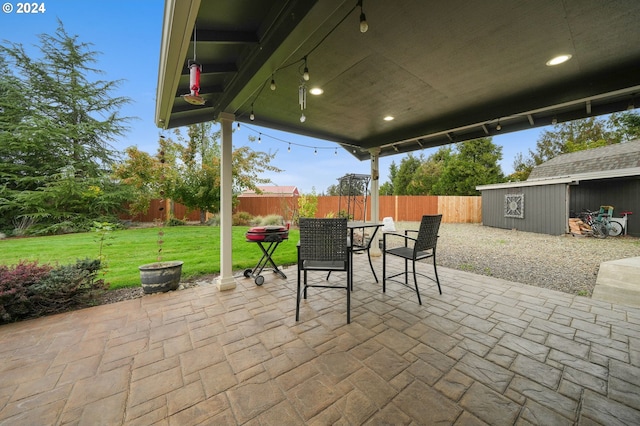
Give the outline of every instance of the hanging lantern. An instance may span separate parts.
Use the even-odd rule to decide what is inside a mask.
[[[190,60],[189,59],[190,81],[189,85],[190,89],[190,94],[182,95],[185,100],[191,104],[196,105],[204,105],[205,99],[199,95],[200,85],[200,75],[202,70],[202,66],[194,61]]]

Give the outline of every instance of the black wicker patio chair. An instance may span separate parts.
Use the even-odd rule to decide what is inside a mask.
[[[419,304],[422,305],[417,280],[417,275],[426,277],[437,283],[439,293],[442,294],[436,266],[436,249],[438,237],[438,232],[441,221],[442,215],[423,215],[419,230],[406,230],[404,234],[396,233],[383,233],[383,292],[386,292],[386,281],[389,280],[398,282],[410,288],[408,280],[409,273],[408,264],[411,260],[414,285],[414,289],[417,294]],[[387,256],[396,256],[404,259],[405,266],[403,271],[387,277]],[[435,278],[416,271],[416,262],[422,260],[432,258]],[[404,243],[400,246],[392,244],[392,238],[396,240],[400,238],[404,239]],[[404,281],[394,280],[392,279],[399,276],[404,276]],[[415,237],[409,235],[418,233]]]
[[[300,303],[302,298],[307,299],[307,291],[310,287],[333,288],[345,289],[347,298],[347,323],[350,323],[350,307],[351,303],[350,292],[352,276],[351,265],[347,234],[347,218],[339,218],[317,219],[313,218],[300,218],[299,222],[300,234],[300,241],[298,245],[297,303],[296,308],[296,321],[299,320]],[[346,272],[346,281],[345,285],[309,284],[307,280],[307,274],[314,271]],[[303,280],[300,279],[303,274]]]

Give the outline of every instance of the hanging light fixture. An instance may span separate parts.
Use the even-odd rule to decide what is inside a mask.
[[[276,85],[274,77],[274,75],[272,75],[272,77],[270,85],[270,89],[273,91],[277,90],[276,89]]]
[[[253,102],[251,105],[251,110],[250,115],[249,117],[251,121],[254,121],[255,118],[253,106]]]
[[[196,37],[196,28],[194,25],[194,57],[192,61],[191,58],[188,62],[188,66],[190,73],[190,81],[189,83],[190,93],[181,96],[188,102],[193,105],[205,105],[205,99],[199,95],[200,85],[200,75],[202,71],[202,66],[197,63],[196,50],[196,46],[197,42]]]
[[[307,62],[307,56],[305,56],[304,59],[304,64],[303,77],[304,81],[309,81],[310,77]]]
[[[366,33],[368,30],[368,24],[366,20],[366,17],[363,11],[363,0],[359,0],[358,2],[358,6],[359,6],[361,11],[359,28],[361,33]]]

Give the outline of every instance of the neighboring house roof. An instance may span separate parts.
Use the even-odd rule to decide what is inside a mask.
[[[632,141],[561,155],[539,165],[534,168],[527,181],[513,182],[477,186],[475,190],[485,190],[557,184],[577,184],[581,181],[589,180],[640,176],[640,139]]]
[[[572,176],[589,173],[611,171],[622,169],[629,169],[640,167],[640,139],[633,141],[605,146],[597,148],[560,155],[550,160],[535,167],[527,180],[529,181],[538,179],[565,176]]]
[[[239,195],[241,197],[249,197],[272,196],[296,196],[300,194],[296,186],[259,186],[257,187],[262,193],[259,194],[252,190],[248,190]]]

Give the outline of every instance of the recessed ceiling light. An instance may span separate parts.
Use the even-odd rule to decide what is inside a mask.
[[[548,66],[553,66],[561,64],[571,59],[572,55],[568,54],[564,54],[555,57],[547,61],[546,64]]]
[[[319,95],[323,94],[324,90],[318,87],[314,87],[309,90],[309,94],[310,93],[313,95]]]
[[[386,121],[390,121],[394,120],[395,117],[388,115],[389,116],[385,116],[384,119]]]

